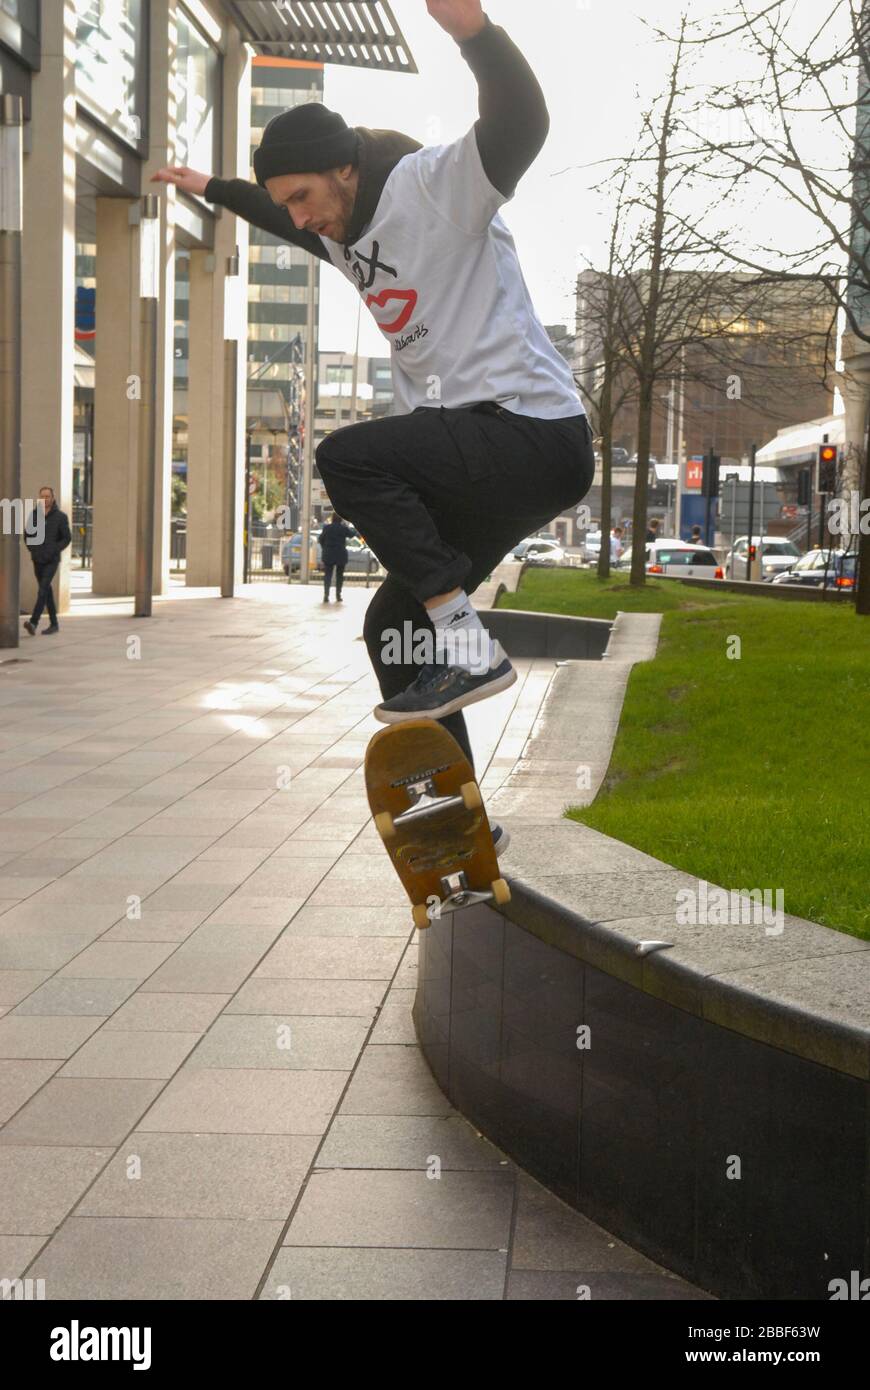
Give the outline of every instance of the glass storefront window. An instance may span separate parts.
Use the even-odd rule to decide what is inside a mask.
[[[175,258],[174,331],[174,384],[177,389],[186,389],[188,384],[189,361],[190,269],[189,255],[181,250]]]
[[[220,55],[180,6],[177,12],[177,48],[176,81],[177,107],[176,148],[177,162],[208,173],[219,169],[221,156],[219,139],[220,123]]]
[[[28,32],[34,35],[38,34],[38,0],[0,0],[0,10],[19,24]]]
[[[76,33],[76,64],[77,100],[116,136],[137,148],[145,133],[147,103],[146,82],[147,30],[143,0],[74,0],[77,20]]]
[[[39,0],[0,0],[0,43],[24,62],[28,68],[37,68],[39,64]],[[16,88],[5,83],[2,89],[16,92]],[[0,52],[0,64],[4,55]]]
[[[37,0],[0,0],[0,12],[6,14],[27,32],[35,37],[38,33],[38,5]]]

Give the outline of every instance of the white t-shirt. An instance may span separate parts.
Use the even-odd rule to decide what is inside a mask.
[[[567,361],[556,350],[535,312],[521,271],[513,237],[496,210],[509,199],[493,187],[483,170],[473,126],[464,137],[449,145],[422,148],[403,157],[389,175],[372,220],[346,256],[344,246],[324,236],[322,240],[331,260],[356,286],[390,344],[396,414],[407,414],[420,405],[453,408],[491,399],[518,414],[554,419],[582,415],[584,410]]]

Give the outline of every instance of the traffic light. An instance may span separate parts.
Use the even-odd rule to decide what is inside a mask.
[[[719,479],[720,457],[711,450],[704,457],[703,463],[702,486],[702,495],[706,497],[717,497],[719,493]]]
[[[797,504],[800,506],[809,506],[811,502],[811,471],[808,467],[800,470],[797,477]]]
[[[818,446],[817,485],[816,491],[821,494],[832,495],[837,492],[837,445],[824,443]]]

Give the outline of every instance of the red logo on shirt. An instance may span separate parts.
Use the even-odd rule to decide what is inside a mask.
[[[396,318],[390,322],[382,322],[375,317],[383,332],[391,333],[400,331],[410,319],[416,306],[418,297],[417,292],[413,290],[406,290],[386,289],[375,295],[369,294],[365,301],[367,308],[375,304],[382,308],[392,300],[405,301],[405,306]]]

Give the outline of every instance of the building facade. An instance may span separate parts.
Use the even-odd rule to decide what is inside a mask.
[[[280,268],[277,245],[255,231],[249,260],[248,224],[203,200],[151,179],[158,168],[182,164],[228,177],[249,178],[251,147],[271,111],[322,95],[324,62],[410,72],[416,69],[387,3],[326,5],[303,27],[287,7],[236,4],[228,0],[0,0],[0,109],[5,150],[12,125],[22,190],[14,225],[0,225],[5,265],[13,262],[23,312],[0,305],[5,391],[21,423],[9,433],[14,460],[3,472],[18,498],[35,498],[43,483],[53,487],[61,507],[85,530],[94,593],[135,595],[148,569],[151,594],[168,587],[174,490],[187,492],[187,583],[224,588],[241,576],[248,417],[292,423],[292,386],[306,354],[307,255],[285,245]],[[17,608],[30,609],[36,585],[19,535],[3,551],[2,573],[15,556]],[[58,579],[60,612],[68,604],[70,564],[66,555]]]

